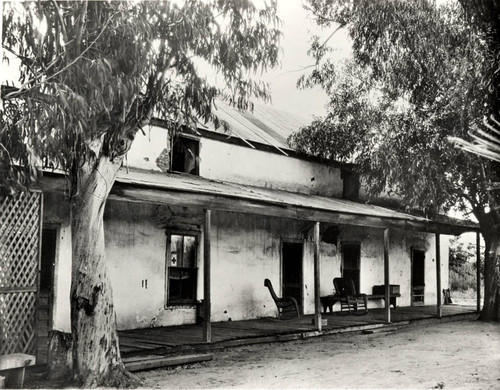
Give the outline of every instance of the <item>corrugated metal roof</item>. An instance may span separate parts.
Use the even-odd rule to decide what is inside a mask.
[[[373,217],[396,219],[407,221],[424,223],[431,222],[429,219],[412,215],[373,205],[354,202],[343,199],[333,198],[314,195],[308,195],[284,191],[226,182],[210,180],[196,176],[172,173],[166,174],[132,170],[128,172],[121,170],[117,178],[118,183],[132,184],[161,189],[204,194],[216,195],[253,201],[265,202],[273,205],[301,207],[339,213]]]
[[[253,111],[248,111],[242,112],[230,106],[222,101],[217,101],[216,106],[217,108],[215,112],[218,117],[228,123],[230,128],[231,133],[240,138],[251,141],[267,144],[282,149],[291,149],[286,141],[289,135],[311,122],[313,118],[307,118],[291,113],[286,112],[267,105],[256,103]],[[206,124],[205,129],[217,132],[222,132],[222,129],[215,129],[212,124]]]

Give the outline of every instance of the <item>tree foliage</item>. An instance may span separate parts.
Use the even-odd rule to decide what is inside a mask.
[[[377,1],[309,0],[307,7],[319,25],[332,30],[346,29],[352,41],[352,57],[343,64],[335,62],[327,43],[314,36],[310,53],[317,63],[311,74],[298,80],[302,87],[318,85],[329,94],[328,114],[293,135],[288,141],[297,149],[324,157],[354,162],[365,178],[368,191],[374,197],[384,191],[398,195],[406,209],[422,211],[431,216],[457,206],[465,213],[471,213],[479,220],[486,243],[484,319],[498,319],[499,311],[499,219],[497,202],[488,190],[491,182],[499,182],[497,164],[458,149],[448,141],[450,137],[472,140],[470,133],[481,128],[483,117],[490,112],[495,92],[491,86],[499,66],[491,55],[492,33],[471,24],[471,11],[456,3],[449,2],[439,6],[431,0],[403,1]]]
[[[277,64],[279,31],[274,5],[260,10],[247,0],[217,1],[188,0],[183,2],[67,1],[27,2],[23,4],[4,4],[2,44],[5,51],[20,61],[18,84],[2,86],[3,112],[0,121],[0,163],[2,187],[26,186],[35,179],[40,160],[75,175],[79,166],[99,153],[120,157],[127,151],[136,131],[147,124],[153,113],[173,121],[192,122],[193,118],[218,122],[212,111],[214,98],[220,95],[239,108],[248,108],[249,97],[267,98],[266,85],[253,79],[253,72]],[[199,71],[201,62],[209,64],[223,82],[219,86],[209,82]],[[98,152],[92,145],[96,139],[105,146]]]
[[[467,137],[468,129],[478,125],[485,111],[483,98],[487,88],[482,76],[492,72],[491,65],[484,56],[485,44],[481,35],[476,34],[463,19],[458,7],[435,8],[432,2],[423,1],[367,2],[352,3],[325,1],[311,1],[311,10],[323,26],[345,25],[352,40],[353,58],[341,65],[334,63],[325,45],[313,46],[311,52],[318,64],[314,72],[298,81],[301,86],[320,85],[330,96],[327,116],[318,120],[290,138],[292,144],[302,150],[316,154],[318,150],[323,150],[323,156],[356,162],[367,178],[367,183],[371,194],[377,194],[384,190],[396,192],[409,209],[422,209],[435,213],[459,202],[464,209],[483,209],[486,202],[481,178],[490,173],[489,168],[477,158],[456,150],[446,140],[449,135]]]

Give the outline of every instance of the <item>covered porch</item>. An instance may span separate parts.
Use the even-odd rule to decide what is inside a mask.
[[[217,336],[212,336],[211,300],[212,286],[211,256],[212,226],[212,212],[217,210],[275,217],[302,221],[305,225],[303,233],[310,232],[313,252],[313,290],[315,314],[296,321],[300,329],[304,326],[310,331],[323,332],[322,318],[326,318],[321,309],[320,296],[321,265],[320,258],[320,233],[322,225],[335,225],[373,228],[380,232],[380,238],[383,243],[383,274],[385,306],[382,310],[377,310],[362,321],[365,325],[379,322],[389,324],[395,321],[404,321],[400,315],[414,313],[418,316],[431,313],[438,318],[443,316],[441,273],[440,234],[456,235],[469,231],[477,232],[477,245],[479,249],[479,231],[476,224],[450,219],[433,220],[372,205],[341,199],[295,193],[265,188],[252,187],[238,184],[214,181],[192,176],[179,178],[174,175],[161,175],[155,180],[139,171],[135,171],[119,177],[110,197],[131,202],[144,202],[174,204],[197,207],[204,210],[203,233],[203,310],[204,314],[203,327],[199,328],[205,343],[217,342]],[[434,267],[436,296],[435,305],[424,307],[422,313],[410,306],[410,312],[391,310],[390,291],[390,263],[391,241],[399,239],[391,234],[393,230],[431,233],[435,238]],[[478,292],[476,311],[480,309],[480,296]],[[326,329],[330,330],[334,324],[329,324]],[[214,327],[218,326],[219,322],[214,322]],[[479,251],[476,260],[479,262]]]
[[[200,351],[234,346],[277,341],[284,341],[345,332],[374,330],[392,326],[404,326],[425,321],[449,321],[475,318],[477,315],[476,306],[442,305],[442,317],[437,317],[436,313],[437,309],[435,305],[424,306],[399,307],[391,312],[392,324],[386,324],[384,309],[370,309],[368,313],[364,315],[345,314],[345,312],[322,313],[322,317],[328,322],[319,333],[313,323],[314,315],[307,315],[297,318],[282,320],[270,317],[251,320],[217,322],[211,323],[212,333],[212,343],[206,344],[203,340],[202,324],[149,328],[119,331],[120,349],[124,357],[147,354],[164,354],[185,352],[195,350]]]
[[[118,177],[110,195],[110,200],[131,204],[177,206],[199,210],[199,227],[202,238],[201,244],[202,250],[200,272],[201,283],[199,291],[203,302],[203,325],[172,326],[168,328],[177,335],[168,342],[160,337],[161,344],[168,349],[176,345],[188,345],[190,340],[194,343],[221,343],[220,337],[236,332],[234,324],[249,324],[255,321],[260,326],[250,327],[255,334],[244,334],[243,338],[268,337],[267,332],[263,337],[260,332],[274,330],[281,334],[283,326],[292,326],[283,333],[300,333],[323,334],[346,326],[342,321],[361,322],[362,326],[369,326],[400,321],[399,316],[408,309],[420,311],[435,317],[441,317],[448,309],[442,308],[441,289],[441,273],[439,238],[440,234],[458,234],[468,231],[477,231],[477,226],[466,224],[461,225],[454,221],[435,221],[377,206],[335,198],[304,194],[204,179],[200,177],[171,174],[153,174],[136,170],[131,170]],[[235,248],[228,248],[228,253],[235,253],[225,267],[221,267],[218,245],[217,215],[221,212],[281,219],[283,224],[292,225],[297,232],[293,237],[309,244],[311,265],[308,282],[310,302],[308,316],[284,322],[269,318],[269,309],[264,313],[255,313],[253,319],[266,316],[267,320],[228,321],[221,322],[220,311],[225,308],[218,307],[218,318],[213,315],[213,303],[219,304],[225,297],[219,293],[213,301],[214,292],[221,290],[221,277],[227,270],[227,265],[237,264],[241,267],[254,257],[251,251],[242,256]],[[372,310],[367,316],[353,317],[334,317],[340,321],[329,321],[324,328],[322,318],[330,319],[330,314],[321,314],[321,266],[320,237],[321,227],[328,226],[365,227],[371,229],[372,242],[377,242],[381,250],[372,255],[381,261],[381,266],[376,269],[378,277],[375,284],[384,284],[385,309]],[[436,293],[432,298],[434,306],[390,309],[389,285],[398,281],[391,278],[390,263],[394,264],[399,258],[390,250],[402,240],[397,232],[423,232],[430,236],[433,246],[430,273],[434,274],[432,283]],[[124,353],[133,353],[135,348],[142,350],[154,350],[159,348],[143,338],[139,346],[132,341],[135,330],[125,331],[122,346]],[[263,268],[261,273],[252,279],[244,292],[264,291],[262,282],[271,268]],[[281,260],[278,253],[273,252],[269,258],[276,266],[274,270],[279,272]],[[53,191],[64,187],[54,179],[44,190]],[[168,329],[159,327],[142,330],[139,333],[150,332],[153,336],[158,329]],[[281,231],[276,230],[272,239],[277,242],[282,239]],[[327,279],[330,292],[332,275],[325,273],[324,284]],[[162,314],[171,314],[171,308],[161,308]],[[232,224],[224,233],[233,237]],[[123,329],[144,328],[137,324]],[[242,231],[238,239],[244,240],[246,231]],[[147,292],[148,287],[147,280],[142,285]],[[268,305],[268,299],[264,300],[259,297],[264,305]],[[234,268],[232,272],[241,272],[242,268]],[[249,331],[247,325],[242,325],[245,332]],[[280,279],[279,275],[275,275],[276,281]],[[245,297],[242,290],[239,297]],[[242,315],[231,318],[241,319]],[[224,329],[220,334],[219,325]],[[162,326],[166,323],[155,323]]]
[[[393,331],[399,327],[415,325],[420,323],[468,320],[476,318],[477,314],[476,306],[444,305],[442,309],[442,317],[436,316],[437,306],[424,306],[399,307],[391,312],[392,324],[385,323],[385,309],[372,309],[365,315],[346,315],[340,312],[321,314],[327,322],[319,332],[313,323],[314,315],[308,315],[293,319],[281,320],[274,318],[264,318],[252,320],[216,322],[211,324],[212,343],[203,342],[203,324],[138,329],[119,332],[120,348],[125,364],[134,364],[138,361],[148,362],[147,357],[156,355],[171,356],[209,352],[224,348],[254,344],[296,340],[348,332],[362,332]]]

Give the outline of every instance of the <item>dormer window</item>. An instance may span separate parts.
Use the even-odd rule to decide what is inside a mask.
[[[172,149],[172,171],[187,173],[195,175],[199,175],[199,155],[200,143],[198,138],[187,134],[180,134],[175,137]]]
[[[359,200],[360,183],[359,174],[351,171],[344,170],[342,171],[343,187],[343,198],[351,200]]]

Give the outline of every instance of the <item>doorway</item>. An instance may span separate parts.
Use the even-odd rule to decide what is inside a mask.
[[[342,277],[346,279],[352,279],[356,288],[356,292],[360,293],[360,243],[355,242],[351,243],[347,242],[343,242],[341,245],[342,255]]]
[[[303,304],[302,306],[303,299],[302,295],[303,277],[302,265],[303,253],[303,242],[282,242],[282,296],[288,296],[296,299],[299,307],[299,312],[303,315]]]
[[[411,268],[411,306],[420,305],[424,305],[425,289],[425,252],[422,250],[412,249],[412,253],[411,260],[412,263]]]
[[[54,270],[56,254],[58,231],[57,227],[44,227],[42,231],[42,237],[40,263],[39,293],[38,297],[37,314],[37,330],[38,334],[37,357],[37,363],[43,363],[47,361],[48,347],[48,334],[52,327],[53,286],[54,282]]]

